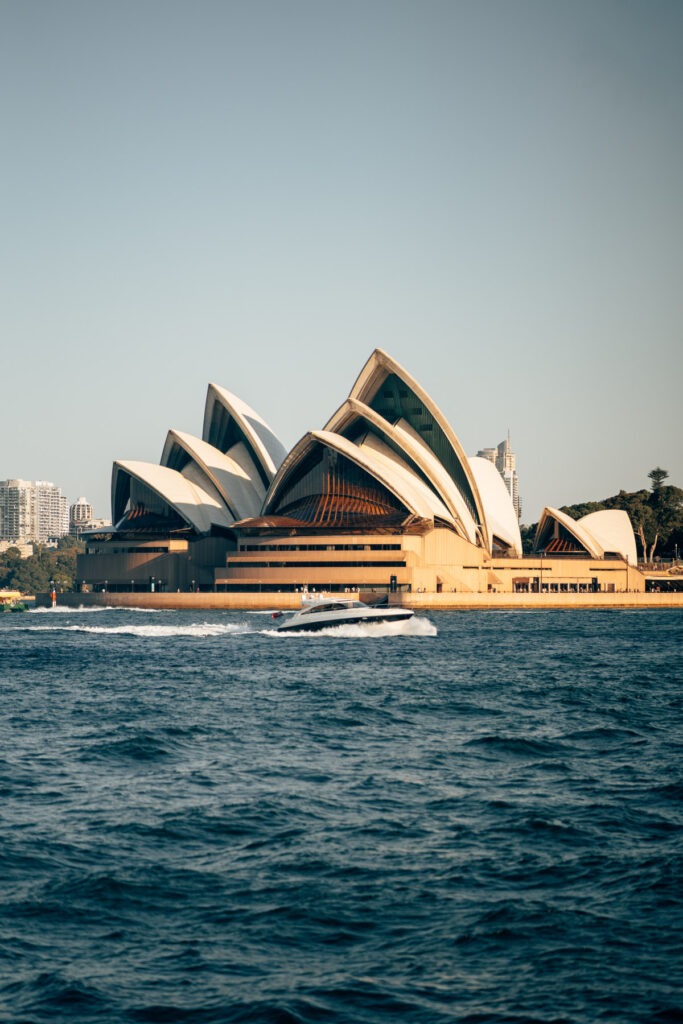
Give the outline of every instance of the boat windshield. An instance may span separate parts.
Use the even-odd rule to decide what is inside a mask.
[[[335,611],[342,611],[352,607],[362,607],[362,602],[354,601],[345,601],[343,602],[333,602],[317,604],[303,609],[299,614],[306,615]]]

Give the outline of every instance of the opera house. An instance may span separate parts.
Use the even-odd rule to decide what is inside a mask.
[[[486,458],[467,457],[450,423],[416,380],[384,352],[377,349],[369,358],[346,399],[321,430],[311,430],[288,453],[265,421],[235,395],[212,383],[208,387],[201,438],[170,429],[159,462],[115,461],[112,474],[112,527],[88,534],[85,554],[79,557],[77,572],[82,589],[188,591],[294,591],[305,587],[330,591],[419,592],[605,591],[644,590],[644,580],[636,567],[635,536],[625,511],[599,511],[576,521],[551,507],[542,510],[532,554],[523,557],[519,526],[510,496],[498,471]]]

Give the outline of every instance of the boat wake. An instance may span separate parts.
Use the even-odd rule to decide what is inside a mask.
[[[165,613],[165,609],[153,608],[118,606],[83,606],[73,607],[62,605],[57,605],[53,607],[37,607],[28,609],[31,615],[46,615],[50,616],[61,615],[71,615],[113,613],[114,612],[121,613],[152,614],[156,615]]]
[[[27,628],[34,632],[67,632],[96,635],[117,636],[136,636],[141,638],[162,639],[174,637],[218,637],[250,632],[242,625],[234,623],[196,623],[165,625],[131,624],[116,626],[95,626],[76,624],[33,626]]]
[[[283,637],[376,638],[396,636],[417,637],[432,637],[437,635],[437,629],[425,615],[417,615],[401,621],[331,625],[314,631],[281,631],[270,627],[275,614],[280,619],[280,614],[269,611],[251,611],[239,620],[233,615],[230,622],[220,618],[189,621],[168,621],[169,611],[156,609],[137,609],[116,607],[78,608],[57,608],[36,609],[13,626],[32,633],[53,633],[89,635],[93,637],[133,637],[150,640],[164,640],[174,638],[237,638],[243,636]],[[104,623],[96,616],[107,612],[126,613],[126,620],[117,617]],[[155,618],[150,622],[150,613]]]

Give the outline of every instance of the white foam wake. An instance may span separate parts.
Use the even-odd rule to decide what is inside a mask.
[[[190,623],[182,625],[147,625],[127,624],[119,626],[88,626],[79,624],[40,626],[32,627],[34,631],[49,631],[72,632],[112,636],[117,635],[137,636],[142,638],[201,637],[222,636],[246,632],[245,626],[239,624],[201,623]]]
[[[28,609],[32,615],[54,615],[67,614],[72,615],[120,612],[125,612],[141,614],[161,614],[165,609],[152,608],[117,606],[85,606],[71,607],[59,604],[54,607],[37,607]]]

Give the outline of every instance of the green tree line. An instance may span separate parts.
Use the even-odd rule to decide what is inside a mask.
[[[49,548],[44,545],[33,543],[34,553],[27,558],[22,558],[18,548],[10,547],[4,552],[0,553],[0,589],[16,590],[26,595],[48,592],[51,580],[59,590],[73,590],[76,576],[76,559],[78,554],[84,552],[84,544],[76,538],[66,536],[59,539],[57,548]]]
[[[656,552],[662,557],[677,556],[683,549],[683,489],[667,483],[669,473],[659,466],[649,472],[650,488],[631,492],[620,490],[618,494],[600,501],[586,502],[563,507],[559,510],[576,520],[593,512],[605,509],[620,509],[627,512],[634,530],[642,562],[652,562]],[[525,552],[531,551],[537,524],[522,527],[522,536]]]

